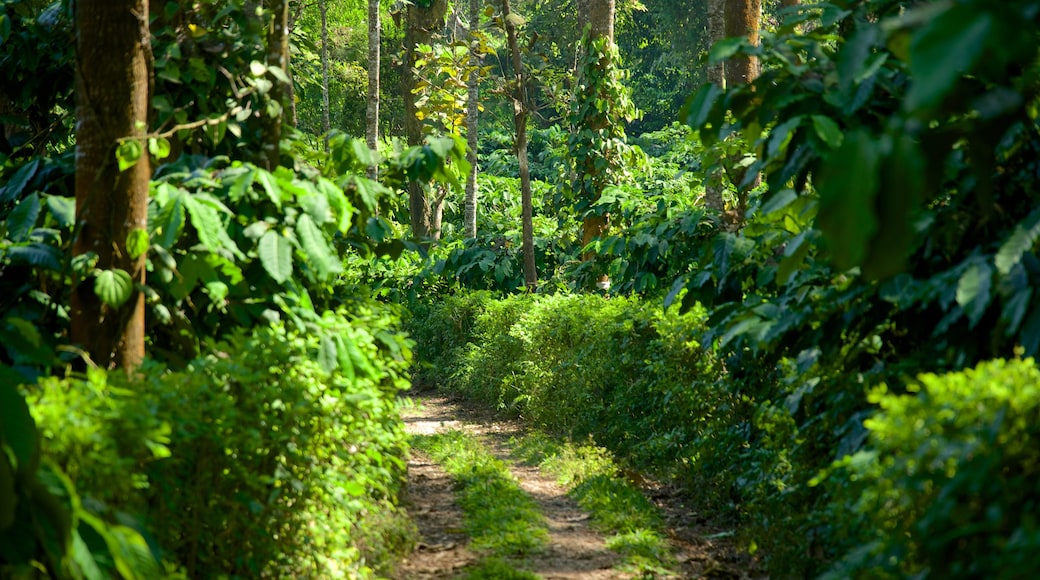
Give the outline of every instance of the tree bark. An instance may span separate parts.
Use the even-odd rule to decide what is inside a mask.
[[[480,0],[470,0],[469,7],[470,46],[469,69],[469,76],[467,80],[468,93],[466,123],[467,139],[467,159],[471,166],[467,178],[464,217],[464,230],[466,238],[474,238],[477,234],[476,218],[478,197],[477,177],[478,173],[478,158],[477,153],[478,145],[479,88],[481,57],[478,48],[478,40],[474,34],[479,30]]]
[[[121,139],[139,139],[145,134],[149,104],[150,41],[147,0],[79,0],[75,5],[76,41],[76,219],[79,230],[74,242],[73,256],[96,253],[98,269],[121,269],[128,273],[135,284],[129,300],[117,309],[102,303],[94,291],[93,279],[75,278],[71,302],[71,342],[82,345],[95,364],[104,368],[121,367],[131,374],[144,359],[144,297],[139,289],[145,280],[145,255],[131,258],[126,239],[135,230],[147,232],[147,210],[150,166],[145,143],[138,141],[145,152],[133,166],[121,172],[116,162],[115,151]]]
[[[725,23],[726,37],[746,37],[751,44],[755,45],[759,44],[759,34],[761,14],[761,0],[726,0]],[[727,88],[754,81],[759,76],[759,63],[757,58],[749,55],[736,54],[726,63],[725,72]],[[738,206],[736,209],[735,222],[738,227],[742,225],[747,209],[749,191],[760,185],[761,178],[758,174],[750,184],[741,186],[746,176],[746,169],[739,169],[734,172],[734,183],[737,187]]]
[[[587,0],[588,12],[588,25],[590,32],[589,42],[603,38],[607,40],[608,48],[613,47],[614,43],[614,32],[615,0]],[[609,227],[609,214],[591,215],[584,219],[582,230],[582,242],[585,247],[597,238],[602,237],[607,231]],[[613,64],[609,49],[596,66],[602,70],[608,70]],[[597,286],[602,289],[609,289],[610,283],[609,278],[605,275],[601,275],[597,281]],[[585,174],[594,175],[598,173],[598,169],[586,162]],[[595,201],[603,192],[598,190],[591,193]],[[591,260],[595,257],[590,253],[585,253],[583,260]],[[605,127],[592,127],[594,131]],[[600,181],[593,178],[594,182]],[[597,185],[597,190],[602,185]]]
[[[709,40],[709,47],[725,38],[725,0],[707,0],[708,14],[707,25]],[[717,171],[706,176],[705,183],[705,204],[708,209],[721,213],[724,209],[722,177]],[[708,64],[707,72],[707,81],[721,87],[725,87],[725,66],[723,62]]]
[[[515,148],[518,159],[522,199],[522,247],[525,284],[531,292],[537,287],[537,277],[533,239],[533,207],[528,155],[528,147],[526,131],[528,108],[524,70],[515,26],[510,18],[511,14],[509,0],[502,0],[502,10],[514,72],[514,95],[513,99],[515,135]]]
[[[280,145],[284,119],[291,87],[270,73],[267,75],[274,85],[268,94],[270,105],[265,117],[263,156],[267,169],[272,170],[280,164]],[[265,7],[270,19],[267,34],[267,67],[279,67],[285,74],[289,75],[289,47],[288,40],[289,0],[265,0]]]
[[[366,117],[366,143],[373,152],[378,152],[380,97],[380,75],[381,57],[380,52],[381,30],[380,5],[379,0],[368,0],[368,79]],[[376,179],[378,175],[378,165],[374,164],[367,169],[368,178]]]
[[[329,149],[329,134],[331,131],[331,118],[329,88],[329,61],[328,48],[329,44],[327,14],[327,4],[326,0],[319,0],[318,4],[321,24],[321,37],[320,54],[322,77],[321,89],[322,103],[322,129],[324,137],[324,146],[326,153]]]
[[[416,82],[414,73],[416,58],[416,45],[429,42],[434,32],[443,28],[447,4],[447,0],[434,0],[428,9],[410,3],[407,8],[407,21],[405,31],[405,56],[402,73],[402,95],[404,103],[404,121],[406,136],[410,146],[420,145],[423,139],[422,124],[416,115],[417,111],[414,91]],[[415,238],[422,239],[439,237],[439,228],[434,227],[440,220],[436,217],[442,204],[436,203],[419,184],[414,182],[409,185],[409,206],[412,232]]]

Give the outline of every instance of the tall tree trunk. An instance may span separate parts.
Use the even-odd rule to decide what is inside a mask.
[[[709,47],[725,38],[725,0],[707,0],[708,14],[707,23]],[[724,209],[722,175],[717,171],[706,176],[705,183],[705,204],[708,209],[721,213]],[[707,81],[721,87],[725,87],[724,62],[720,62],[713,64],[708,64],[707,72]]]
[[[268,73],[273,86],[268,95],[272,102],[265,119],[263,151],[264,155],[264,162],[268,169],[275,169],[280,163],[280,145],[285,112],[291,92],[291,84],[282,83],[275,75]],[[289,75],[289,47],[288,42],[289,0],[265,0],[265,7],[269,18],[267,36],[267,67],[279,67],[285,74]]]
[[[725,21],[726,37],[746,37],[751,44],[755,45],[759,44],[759,34],[761,14],[761,0],[726,0]],[[757,58],[749,55],[737,54],[726,63],[725,69],[726,85],[732,87],[754,81],[759,76],[759,63]],[[738,205],[735,218],[736,225],[742,225],[746,213],[749,191],[760,184],[760,175],[756,175],[751,184],[741,186],[746,176],[746,168],[734,171],[734,182],[737,187]]]
[[[614,45],[614,32],[615,0],[586,0],[588,8],[588,24],[590,32],[589,40],[606,39],[609,47]],[[594,240],[604,235],[609,227],[609,214],[591,215],[584,219],[582,230],[582,242],[585,247]],[[602,71],[609,70],[614,64],[611,57],[611,51],[607,50],[596,66]],[[605,290],[609,288],[610,282],[606,275],[602,275],[597,281],[597,287]],[[585,171],[586,175],[595,175],[599,170],[594,167],[587,167]],[[592,192],[594,199],[598,199],[603,191],[596,191]],[[583,260],[590,260],[594,257],[590,252],[583,256]],[[595,131],[605,127],[589,127]]]
[[[431,7],[425,8],[410,3],[407,8],[407,21],[405,29],[405,56],[402,73],[402,95],[404,103],[404,124],[408,144],[412,146],[420,145],[423,139],[421,122],[416,115],[417,111],[414,91],[416,83],[415,76],[416,48],[418,44],[429,42],[434,32],[443,28],[447,4],[447,0],[433,0]],[[409,187],[409,207],[413,236],[419,239],[436,238],[440,233],[433,228],[436,221],[437,204],[419,184],[412,182]]]
[[[477,154],[478,142],[479,86],[481,58],[478,47],[478,40],[475,34],[479,29],[480,6],[480,0],[470,0],[468,14],[470,31],[469,76],[467,80],[468,95],[466,121],[467,141],[467,159],[471,166],[467,178],[464,215],[464,230],[466,238],[474,238],[477,234],[476,220],[478,193],[477,181],[478,169],[478,158]]]
[[[514,95],[513,99],[515,134],[515,148],[518,159],[521,184],[522,204],[522,246],[525,283],[528,289],[533,291],[537,285],[537,277],[533,239],[533,209],[531,183],[529,169],[526,128],[528,109],[525,78],[520,49],[518,44],[515,24],[512,22],[509,0],[502,0],[502,10],[514,71]]]
[[[103,304],[95,294],[93,279],[75,279],[71,302],[71,341],[83,346],[95,364],[105,368],[121,366],[130,374],[144,358],[144,297],[138,288],[145,282],[145,255],[132,257],[126,241],[133,231],[146,236],[150,163],[146,152],[131,168],[120,171],[114,155],[119,140],[139,138],[145,133],[149,103],[150,42],[147,0],[79,0],[75,5],[76,45],[76,220],[80,227],[73,249],[75,257],[91,252],[97,255],[97,268],[105,270],[119,269],[129,274],[134,284],[129,300],[116,309]]]
[[[321,39],[320,54],[322,77],[321,89],[322,101],[322,129],[324,136],[324,145],[325,151],[329,151],[329,134],[331,130],[329,86],[329,61],[328,48],[329,44],[327,14],[327,0],[319,0],[318,4],[321,23]]]
[[[379,0],[368,0],[368,80],[366,115],[366,143],[371,151],[378,151],[379,131],[380,94],[380,77],[381,57],[380,53],[381,31],[380,4]],[[376,179],[378,172],[378,165],[374,164],[367,169],[368,176],[372,179]]]

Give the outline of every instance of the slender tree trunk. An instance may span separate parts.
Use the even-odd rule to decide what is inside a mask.
[[[411,3],[407,8],[407,21],[405,29],[405,56],[402,73],[402,95],[404,103],[404,124],[408,145],[415,146],[422,144],[423,137],[421,121],[416,116],[417,110],[414,91],[416,83],[415,76],[416,48],[418,44],[429,42],[433,32],[443,28],[447,4],[447,0],[434,0],[430,8],[424,8]],[[419,239],[436,237],[440,234],[434,227],[436,221],[437,204],[419,184],[412,182],[409,187],[409,207],[413,236]]]
[[[759,44],[759,34],[761,14],[761,0],[726,0],[725,27],[727,37],[746,37],[751,44],[755,45]],[[725,69],[726,85],[731,87],[752,82],[759,76],[758,58],[738,53],[726,63]],[[746,175],[746,168],[734,171],[734,181],[737,188],[738,206],[736,210],[736,225],[742,225],[747,209],[749,191],[760,185],[760,176],[756,175],[752,183],[745,186],[741,185]]]
[[[264,162],[268,169],[273,169],[280,164],[280,145],[286,106],[291,95],[291,81],[288,85],[269,73],[273,86],[268,95],[272,102],[272,108],[265,117],[266,121],[263,149],[264,155]],[[265,7],[269,17],[267,36],[267,67],[279,67],[285,74],[289,74],[288,26],[289,14],[289,0],[265,0]]]
[[[329,62],[328,49],[329,43],[327,17],[327,0],[319,0],[318,4],[321,23],[321,39],[320,54],[322,77],[321,89],[322,97],[322,130],[324,137],[324,145],[325,151],[329,151],[329,134],[331,131],[331,122],[329,88]]]
[[[374,152],[378,151],[379,131],[380,94],[380,77],[381,57],[380,53],[381,31],[380,4],[379,0],[368,0],[368,80],[366,118],[366,141],[370,149]],[[374,164],[368,170],[368,176],[374,180],[378,174],[378,165]]]
[[[502,0],[502,11],[510,49],[514,73],[514,95],[513,99],[515,134],[515,148],[518,159],[521,184],[522,204],[522,246],[525,283],[528,289],[533,291],[537,285],[537,277],[533,239],[533,209],[531,183],[529,169],[526,128],[528,109],[525,77],[515,25],[512,21],[509,0]]]
[[[79,0],[75,5],[76,44],[76,195],[78,234],[74,242],[73,255],[78,256],[91,252],[97,255],[97,269],[120,269],[128,273],[135,286],[128,301],[116,309],[101,303],[95,292],[93,279],[75,279],[71,302],[71,341],[83,346],[95,364],[105,368],[121,366],[130,374],[144,358],[144,296],[138,289],[145,282],[145,255],[132,257],[126,242],[132,232],[146,232],[150,164],[146,151],[133,167],[120,172],[114,154],[120,139],[140,137],[145,133],[149,103],[150,42],[147,0]]]
[[[709,47],[725,38],[725,0],[707,0],[708,14],[707,23],[709,42]],[[706,176],[705,183],[705,204],[708,209],[721,213],[724,209],[722,175],[718,172],[714,172]],[[709,64],[707,70],[707,81],[721,87],[725,87],[724,69],[724,62],[720,62],[713,64]]]
[[[588,7],[588,24],[590,32],[590,41],[603,38],[607,40],[609,48],[614,45],[614,28],[615,6],[614,0],[586,0]],[[607,231],[609,227],[609,214],[591,215],[584,219],[582,230],[582,242],[585,247],[597,238],[602,237]],[[609,70],[613,65],[609,49],[597,63],[597,68],[602,71]],[[597,286],[602,289],[608,289],[610,285],[609,277],[602,275],[597,281]],[[584,173],[595,176],[599,171],[587,160]],[[595,200],[603,193],[598,190],[601,186],[597,185],[597,191],[591,192]],[[587,253],[583,257],[584,261],[595,258],[591,253]],[[605,127],[589,127],[595,131]],[[601,181],[593,178],[594,182]]]
[[[470,30],[469,76],[467,80],[468,95],[466,121],[467,133],[467,159],[471,166],[467,179],[466,189],[464,223],[465,238],[474,238],[477,234],[476,218],[478,195],[477,179],[478,171],[478,130],[479,88],[481,57],[478,47],[478,41],[475,34],[479,29],[479,10],[480,0],[470,0],[468,13]]]

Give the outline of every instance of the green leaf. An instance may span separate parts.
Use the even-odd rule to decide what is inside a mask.
[[[71,227],[75,222],[75,215],[76,207],[74,198],[50,195],[46,197],[46,203],[48,210],[60,227],[65,228]]]
[[[169,140],[165,138],[148,138],[148,148],[151,155],[157,160],[161,160],[166,158],[170,155],[171,147]]]
[[[292,256],[292,247],[288,239],[271,229],[262,236],[258,244],[258,255],[265,270],[272,279],[281,284],[288,280],[292,274],[293,269]]]
[[[112,308],[118,308],[127,302],[132,297],[134,285],[130,274],[121,269],[109,269],[98,272],[94,287],[95,293],[102,302]]]
[[[842,143],[844,136],[838,124],[833,120],[828,117],[820,115],[812,115],[811,117],[814,129],[816,133],[822,141],[832,148],[838,148]]]
[[[317,183],[317,189],[324,194],[337,222],[337,230],[341,233],[346,234],[350,227],[353,209],[342,190],[331,181],[321,176]]]
[[[981,56],[987,44],[987,38],[994,26],[990,12],[978,9],[978,5],[958,3],[928,23],[914,34],[910,50],[910,77],[913,81],[905,99],[905,107],[911,111],[937,106],[951,91],[955,82],[973,67]]]
[[[146,230],[139,228],[135,228],[128,233],[126,241],[126,248],[130,258],[135,260],[147,252],[150,242],[148,234]]]
[[[767,202],[761,207],[760,212],[763,215],[768,215],[786,207],[798,199],[798,195],[793,189],[783,189],[770,196]]]
[[[715,43],[711,48],[709,52],[709,63],[714,64],[725,60],[735,55],[746,42],[745,38],[739,37],[730,37]]]
[[[841,147],[826,159],[816,181],[820,199],[817,220],[839,269],[846,269],[859,265],[867,254],[868,243],[878,228],[874,205],[879,186],[879,173],[881,156],[877,137],[864,130],[857,130],[847,134]]]
[[[33,193],[21,200],[8,217],[7,222],[8,236],[12,242],[23,242],[27,240],[36,223],[41,210],[41,205],[38,193]]]
[[[349,383],[353,383],[355,379],[355,372],[353,363],[346,343],[346,339],[340,334],[336,334],[334,338],[336,342],[338,365],[340,371]]]
[[[216,251],[222,246],[221,239],[221,233],[224,227],[217,210],[211,206],[201,202],[190,195],[185,195],[183,199],[184,205],[191,218],[191,224],[195,229],[202,244],[210,251]]]
[[[10,247],[7,251],[7,255],[13,263],[22,263],[45,268],[55,272],[60,272],[62,269],[62,262],[65,256],[60,249],[52,245],[40,242],[34,242],[27,245]]]
[[[722,93],[722,89],[714,84],[704,84],[684,106],[686,123],[691,127],[697,129],[701,128],[707,120],[714,106],[715,102]]]
[[[164,248],[169,249],[173,248],[180,236],[186,223],[185,200],[188,196],[187,192],[167,185],[169,195],[164,202],[159,202],[157,196],[157,202],[162,203],[155,219],[151,225],[158,234],[157,243]]]
[[[333,253],[326,242],[324,233],[314,222],[309,215],[303,214],[298,219],[296,226],[296,232],[305,253],[320,278],[324,279],[332,273],[342,271],[338,256]]]
[[[282,201],[282,193],[275,177],[269,172],[260,168],[256,168],[255,172],[257,181],[259,181],[262,187],[276,207],[280,209]]]
[[[812,245],[807,239],[807,232],[804,232],[789,242],[785,250],[784,257],[781,261],[777,271],[777,285],[785,285],[793,279],[794,275],[799,269],[807,256]]]
[[[1014,266],[1018,264],[1025,253],[1031,250],[1040,234],[1040,210],[1035,210],[1025,220],[1016,226],[1011,236],[1002,244],[995,257],[995,264],[998,272],[1002,275],[1007,275]]]
[[[956,301],[965,311],[968,316],[970,327],[974,328],[980,320],[989,304],[991,298],[990,294],[992,275],[992,268],[984,262],[976,262],[969,267],[959,279],[956,294]]]
[[[915,239],[914,222],[923,203],[924,198],[926,163],[919,144],[913,136],[900,134],[892,139],[892,152],[882,161],[882,183],[875,206],[879,221],[879,230],[869,246],[868,255],[863,263],[863,272],[868,278],[878,280],[887,278],[905,270],[907,258],[910,253]]]
[[[39,442],[36,427],[28,407],[17,386],[25,382],[22,376],[8,367],[0,364],[0,441],[6,449],[0,448],[1,461],[7,461],[8,456],[16,462],[13,466],[18,477],[23,478],[31,475],[37,469],[39,458]],[[9,454],[4,452],[9,450]]]
[[[0,203],[4,203],[10,201],[19,197],[39,168],[41,162],[39,157],[21,167],[13,174],[4,187],[0,188]]]
[[[118,146],[115,153],[118,165],[120,171],[124,171],[134,166],[142,156],[143,150],[142,143],[136,140],[130,139],[121,142]]]
[[[327,334],[321,334],[319,342],[319,348],[317,361],[323,370],[327,373],[333,373],[339,365],[337,344],[333,338]]]

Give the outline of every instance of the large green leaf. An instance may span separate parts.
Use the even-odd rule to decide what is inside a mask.
[[[1007,275],[1015,265],[1019,263],[1025,253],[1031,250],[1040,234],[1040,209],[1033,211],[1024,221],[1017,225],[1009,238],[1002,244],[995,257],[995,265],[1000,274]]]
[[[4,203],[12,200],[20,196],[27,185],[39,168],[40,164],[40,159],[36,158],[20,168],[13,174],[4,187],[0,188],[0,203]]]
[[[351,225],[351,221],[353,210],[344,193],[336,184],[325,178],[322,177],[318,179],[317,186],[318,191],[324,194],[332,211],[337,224],[337,230],[342,233],[346,234]]]
[[[261,263],[272,279],[279,283],[283,283],[289,279],[293,272],[292,246],[288,239],[273,230],[268,230],[260,239],[258,246],[258,252]]]
[[[60,227],[65,228],[71,227],[75,222],[75,216],[76,206],[74,198],[51,195],[46,197],[46,204],[50,213]]]
[[[134,286],[133,281],[129,273],[121,269],[100,270],[96,276],[94,288],[97,296],[105,304],[113,308],[118,308],[127,302],[132,295]]]
[[[10,450],[10,458],[15,461],[14,470],[19,478],[24,478],[36,470],[39,459],[38,437],[36,427],[28,407],[17,386],[24,382],[24,378],[14,370],[0,364],[0,442],[6,449],[0,448],[0,452],[5,455],[0,461],[8,461],[5,451]]]
[[[308,214],[303,214],[297,219],[296,230],[297,236],[308,259],[320,278],[326,278],[330,273],[339,272],[342,268],[338,256],[331,250],[326,241],[324,233]]]
[[[64,256],[60,250],[54,246],[40,242],[34,242],[30,244],[19,246],[14,246],[7,249],[7,255],[12,262],[17,263],[22,263],[45,268],[57,272],[62,271],[62,263]]]
[[[936,106],[949,94],[955,82],[974,66],[985,50],[987,38],[993,27],[992,16],[987,12],[979,10],[977,3],[967,4],[957,3],[914,34],[910,50],[910,71],[913,81],[905,101],[906,107],[912,111]]]
[[[970,328],[976,326],[989,305],[991,297],[990,293],[992,277],[992,268],[985,262],[977,261],[966,270],[959,279],[956,292],[956,301],[963,308],[969,319]]]
[[[184,205],[191,218],[191,223],[198,235],[200,241],[209,251],[216,251],[222,246],[221,239],[221,233],[224,227],[217,210],[211,206],[198,200],[194,196],[186,195],[183,199]]]
[[[863,273],[871,279],[885,279],[905,270],[908,257],[915,239],[913,224],[924,201],[926,162],[920,146],[913,137],[904,134],[893,137],[892,152],[882,161],[882,182],[876,204],[879,222],[878,232],[871,242],[868,255],[863,263]]]
[[[874,205],[879,186],[879,176],[881,158],[880,145],[877,137],[864,130],[857,130],[847,134],[841,147],[826,159],[816,181],[820,199],[817,219],[838,267],[844,269],[859,265],[867,254],[868,243],[879,227]]]
[[[8,217],[7,222],[8,235],[9,239],[15,242],[23,242],[27,240],[38,219],[41,209],[40,199],[38,193],[33,193],[21,200]]]

